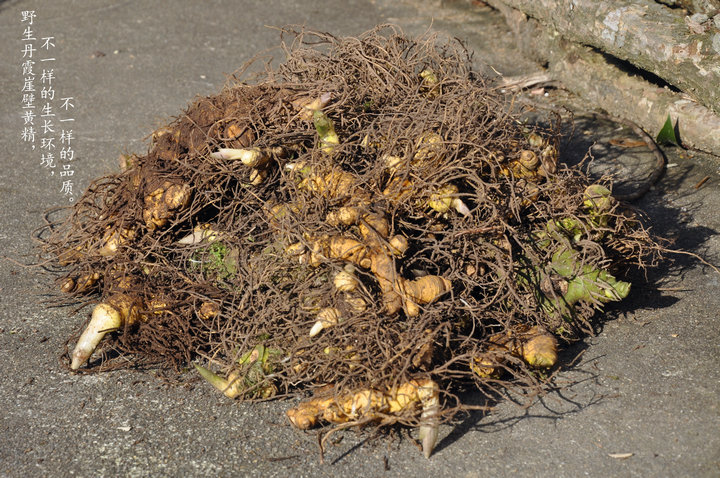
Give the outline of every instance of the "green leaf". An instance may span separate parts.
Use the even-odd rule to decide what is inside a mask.
[[[672,123],[669,113],[666,121],[662,128],[658,134],[656,139],[656,143],[665,145],[669,144],[680,145],[676,135],[675,128]]]

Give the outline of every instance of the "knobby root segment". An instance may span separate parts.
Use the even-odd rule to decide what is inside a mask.
[[[187,207],[191,199],[191,188],[189,184],[172,182],[168,180],[163,183],[144,198],[145,208],[143,211],[143,217],[146,227],[151,231],[161,228],[167,225],[170,219],[174,217],[178,211]]]
[[[518,325],[513,329],[490,336],[487,341],[487,345],[482,353],[476,355],[471,359],[470,368],[480,378],[499,377],[508,357],[515,357],[521,359],[531,367],[541,369],[551,368],[557,363],[558,353],[558,343],[556,338],[545,330],[537,326]]]
[[[365,389],[336,396],[330,395],[312,399],[285,412],[293,426],[304,430],[314,427],[321,421],[339,424],[354,422],[366,423],[371,420],[388,424],[398,420],[402,415],[410,416],[417,405],[421,407],[419,438],[421,439],[425,456],[429,457],[437,442],[438,416],[440,408],[438,384],[429,379],[415,379],[401,384],[393,389],[381,390]]]
[[[450,280],[440,276],[429,275],[413,280],[398,279],[398,281],[405,303],[405,310],[409,316],[417,316],[420,312],[418,305],[430,304],[439,298],[452,290],[452,285]]]
[[[363,241],[341,236],[326,237],[315,241],[311,248],[310,256],[303,259],[311,265],[319,266],[323,259],[340,259],[365,269],[369,269],[374,274],[381,292],[385,312],[393,316],[403,309],[407,315],[413,317],[420,314],[420,305],[430,304],[453,289],[451,281],[443,277],[430,275],[413,280],[405,279],[397,275],[394,257],[403,255],[409,246],[406,238],[399,235],[389,237],[390,226],[384,215],[375,213],[363,214],[360,208],[345,206],[329,215],[331,224],[357,225]],[[317,329],[312,329],[319,333],[320,326],[316,324]]]

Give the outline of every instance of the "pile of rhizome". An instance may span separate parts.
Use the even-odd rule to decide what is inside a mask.
[[[427,456],[437,441],[437,424],[462,408],[457,393],[473,385],[482,392],[540,388],[557,360],[557,342],[579,338],[590,330],[592,317],[605,303],[626,298],[631,284],[622,280],[631,269],[655,260],[658,248],[632,212],[613,198],[606,184],[592,184],[582,172],[558,165],[557,134],[524,126],[509,114],[503,98],[472,70],[469,57],[460,43],[429,37],[410,39],[392,27],[381,27],[355,38],[338,38],[325,33],[284,31],[285,62],[244,83],[235,79],[217,95],[196,99],[179,118],[154,132],[148,153],[124,156],[123,172],[97,179],[68,213],[48,226],[43,250],[54,258],[65,299],[98,302],[81,336],[72,338],[71,369],[95,371],[141,363],[173,367],[194,363],[199,373],[228,396],[249,400],[303,393],[310,397],[286,413],[294,426],[304,429],[323,424],[333,427],[399,423],[417,427]]]

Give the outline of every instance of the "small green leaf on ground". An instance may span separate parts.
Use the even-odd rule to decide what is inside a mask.
[[[676,135],[672,122],[670,115],[668,115],[665,123],[660,131],[657,136],[656,143],[665,145],[669,144],[680,145]]]

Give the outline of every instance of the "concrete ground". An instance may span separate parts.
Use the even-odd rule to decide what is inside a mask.
[[[649,282],[635,280],[632,298],[611,313],[598,335],[565,352],[566,360],[583,351],[578,361],[562,370],[557,379],[563,390],[547,394],[527,409],[504,401],[490,414],[471,414],[441,428],[439,445],[429,461],[407,440],[374,439],[362,433],[342,432],[326,452],[326,464],[319,464],[316,435],[292,430],[283,417],[288,401],[249,405],[232,402],[198,381],[185,387],[167,385],[149,373],[127,371],[73,376],[58,364],[66,338],[80,327],[87,313],[47,308],[42,301],[51,284],[49,278],[17,264],[31,260],[33,230],[41,225],[44,209],[69,203],[61,191],[60,166],[54,176],[42,165],[39,150],[22,141],[23,30],[21,11],[35,9],[36,58],[57,58],[35,66],[36,72],[52,64],[56,76],[53,85],[60,97],[75,97],[74,122],[62,123],[74,132],[75,198],[93,178],[115,170],[118,153],[144,150],[143,137],[181,110],[193,97],[218,91],[226,77],[251,56],[278,43],[278,32],[266,26],[300,24],[341,35],[357,34],[383,22],[394,22],[413,35],[429,28],[462,38],[475,53],[479,69],[511,75],[534,72],[537,67],[514,54],[511,38],[499,16],[483,10],[469,12],[420,1],[408,3],[386,0],[236,2],[227,0],[155,2],[109,0],[36,2],[0,1],[0,148],[3,173],[0,177],[0,300],[0,476],[13,476],[435,476],[474,477],[497,476],[674,476],[711,477],[720,475],[720,317],[720,275],[689,255],[679,255],[649,274]],[[675,148],[668,150],[668,173],[638,205],[645,210],[655,231],[675,240],[675,246],[720,264],[720,161]],[[652,158],[609,145],[608,139],[628,137],[630,133],[588,118],[578,118],[569,156],[579,157],[591,146],[597,163],[625,178],[637,173]],[[52,50],[42,50],[43,37],[55,36]]]

